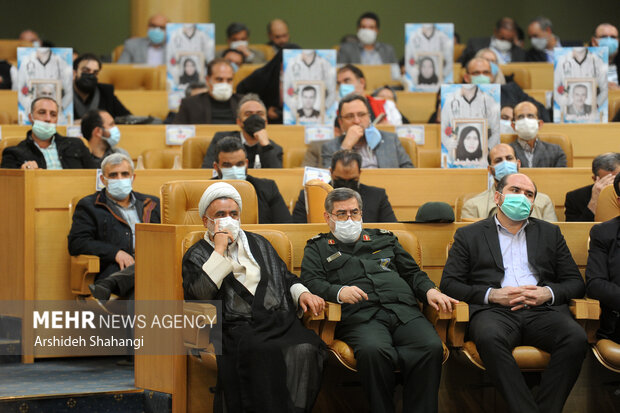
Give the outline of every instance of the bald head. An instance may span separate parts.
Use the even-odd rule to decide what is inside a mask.
[[[267,33],[270,40],[274,44],[279,47],[283,47],[285,44],[289,43],[290,38],[289,33],[289,29],[287,24],[284,20],[280,19],[273,19],[267,26]]]
[[[492,81],[492,77],[491,66],[489,61],[481,57],[475,57],[469,61],[466,67],[466,72],[463,77],[465,83],[473,83],[471,78],[478,76],[487,76]]]
[[[37,33],[33,30],[27,29],[20,33],[19,40],[24,41],[35,43],[36,42],[41,42],[39,37]]]
[[[488,160],[489,166],[493,166],[501,162],[506,160],[511,161],[516,161],[516,156],[513,147],[505,143],[501,143],[494,146],[489,152],[488,156]]]
[[[157,27],[165,29],[165,27],[168,22],[168,18],[162,14],[155,14],[149,18],[148,22],[148,26],[151,27]]]

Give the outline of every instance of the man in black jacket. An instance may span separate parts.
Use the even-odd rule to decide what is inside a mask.
[[[97,77],[101,69],[101,62],[98,57],[90,53],[85,53],[78,57],[73,63],[74,89],[74,119],[81,119],[88,110],[95,109],[101,109],[106,111],[115,118],[119,116],[131,115],[130,111],[118,100],[114,93],[114,86],[110,84],[98,83]]]
[[[218,142],[215,155],[216,160],[212,165],[218,175],[218,178],[226,180],[231,179],[246,180],[254,186],[257,196],[258,202],[259,224],[274,223],[291,223],[291,216],[287,207],[280,193],[276,184],[273,180],[253,177],[247,174],[248,163],[247,154],[245,148],[237,138],[233,137],[225,137]]]
[[[56,132],[56,126],[59,108],[55,100],[45,97],[34,99],[31,105],[31,112],[28,117],[33,124],[32,130],[28,131],[26,139],[15,146],[5,148],[3,152],[1,167],[17,169],[78,169],[97,168],[96,164],[89,151],[80,139],[63,137]]]
[[[361,168],[360,166],[362,162],[360,154],[352,150],[340,150],[332,156],[330,172],[332,180],[332,185],[334,188],[346,187],[357,191],[360,195],[363,203],[362,218],[364,222],[397,222],[396,218],[389,201],[385,189],[377,187],[366,185],[360,183]],[[305,203],[304,190],[302,189],[299,195],[298,200],[293,211],[293,222],[298,223],[307,223],[307,213]]]
[[[504,17],[496,22],[495,28],[491,37],[478,37],[469,39],[466,47],[459,61],[464,65],[473,58],[478,50],[485,48],[490,48],[497,52],[501,57],[501,63],[521,62],[526,60],[526,55],[525,51],[514,43],[517,36],[516,25],[513,19],[508,17]]]
[[[594,184],[585,186],[566,193],[565,206],[565,218],[567,222],[593,222],[600,193],[603,188],[612,184],[616,175],[620,173],[620,153],[614,152],[610,152],[599,155],[595,157],[592,163],[592,177]]]
[[[160,223],[160,205],[157,197],[136,192],[131,189],[134,176],[133,161],[126,155],[115,153],[105,158],[101,165],[103,173],[101,179],[106,188],[81,199],[77,205],[73,217],[73,223],[68,238],[69,254],[74,255],[86,254],[99,256],[100,260],[100,272],[95,279],[95,284],[89,286],[95,298],[106,301],[112,293],[124,297],[131,296],[134,284],[135,223]]]
[[[235,131],[217,132],[213,137],[203,159],[202,168],[211,168],[217,160],[216,155],[216,150],[218,142],[222,139],[229,136],[234,136],[238,141],[242,143],[246,153],[249,164],[249,168],[282,168],[282,148],[277,144],[269,139],[266,129],[267,121],[267,111],[264,104],[257,94],[247,93],[239,102],[236,121],[241,131]]]

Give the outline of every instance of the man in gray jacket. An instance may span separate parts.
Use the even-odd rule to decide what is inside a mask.
[[[168,19],[164,15],[158,14],[151,16],[148,22],[148,26],[147,37],[138,37],[127,39],[124,44],[124,49],[117,63],[147,64],[153,66],[165,64],[165,54],[166,26]]]
[[[396,64],[397,60],[395,55],[394,48],[390,45],[376,41],[380,25],[379,18],[375,13],[367,12],[358,17],[358,30],[357,35],[359,42],[346,42],[341,44],[338,55],[338,63],[377,64]]]
[[[362,158],[362,168],[409,168],[413,167],[412,161],[402,146],[396,134],[378,130],[370,121],[370,115],[365,98],[361,95],[349,94],[340,100],[338,110],[338,119],[340,128],[343,133],[340,137],[325,142],[321,149],[321,155],[323,167],[330,168],[332,155],[340,149],[351,149],[359,153]]]

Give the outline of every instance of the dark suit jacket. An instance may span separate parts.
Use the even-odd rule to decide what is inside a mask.
[[[470,306],[470,314],[492,307],[483,303],[488,288],[500,288],[504,275],[504,267],[497,229],[494,216],[458,229],[443,272],[440,287],[442,292],[454,298],[467,302]],[[567,246],[559,227],[544,221],[529,217],[529,222],[525,229],[529,264],[538,272],[539,286],[548,286],[553,290],[554,304],[549,306],[557,309],[561,307],[566,310],[570,299],[583,297],[585,290],[584,282]]]
[[[589,185],[584,187],[576,189],[567,193],[565,200],[565,220],[568,222],[594,222],[594,214],[587,206],[591,198],[593,185]]]
[[[543,122],[548,123],[552,122],[552,118],[549,111],[545,106],[529,95],[524,92],[519,85],[514,82],[509,82],[501,86],[501,107],[508,106],[515,106],[519,103],[525,101],[533,103],[538,108],[539,117]]]
[[[526,53],[526,62],[547,62],[547,53],[532,47]],[[583,41],[573,41],[569,40],[567,41],[560,41],[561,47],[576,47],[583,46]]]
[[[53,138],[55,141],[59,159],[63,169],[86,169],[97,168],[96,162],[87,148],[80,139],[64,137],[56,133]],[[44,155],[35,144],[32,135],[32,131],[29,131],[26,138],[17,145],[10,147],[6,147],[3,152],[2,161],[0,167],[5,168],[19,169],[24,162],[33,160],[37,162],[39,168],[46,169],[46,163]]]
[[[270,144],[262,148],[259,144],[250,147],[244,144],[246,150],[249,163],[249,168],[254,168],[255,155],[258,154],[261,162],[261,168],[282,168],[282,160],[283,152],[281,146],[270,140]],[[217,144],[220,140],[226,137],[233,136],[241,140],[241,131],[231,131],[229,132],[217,132],[213,137],[203,159],[202,168],[212,168],[214,163]]]
[[[385,189],[377,187],[365,185],[360,183],[358,191],[362,199],[363,206],[362,215],[363,222],[397,222],[397,220],[388,199]],[[293,212],[293,223],[307,223],[307,212],[305,206],[304,190],[302,188]]]
[[[280,193],[275,181],[263,178],[258,178],[247,175],[245,179],[253,185],[257,194],[258,202],[259,224],[277,223],[291,223],[291,216],[289,210]]]
[[[114,87],[112,84],[98,83],[97,85],[100,95],[100,99],[98,109],[104,110],[108,112],[113,117],[131,115],[131,113],[120,101],[114,94]],[[77,114],[74,104],[74,115],[77,119]],[[79,99],[74,92],[74,100]]]
[[[464,66],[468,61],[472,59],[479,50],[490,47],[491,37],[477,37],[475,38],[470,38],[468,41],[465,49],[459,60]],[[518,46],[513,44],[511,50],[511,62],[521,62],[526,61],[526,54],[524,50]]]
[[[517,158],[521,161],[521,167],[566,167],[567,163],[566,156],[559,145],[545,142],[538,140],[535,147],[533,160],[531,165],[529,165],[523,149],[516,140],[510,143],[514,150]]]
[[[588,297],[599,300],[602,308],[600,334],[605,337],[620,339],[620,220],[620,216],[608,221],[593,226],[590,232],[590,244],[586,271],[587,291]]]
[[[181,102],[179,110],[174,119],[174,124],[212,124],[212,118],[211,99],[208,91],[200,94],[184,98]],[[229,101],[232,115],[229,122],[224,122],[227,124],[233,124],[236,122],[237,114],[237,109],[241,96],[237,94],[233,94]]]

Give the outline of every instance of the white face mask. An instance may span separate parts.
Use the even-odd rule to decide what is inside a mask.
[[[213,219],[209,218],[208,229],[209,233],[213,238],[215,230],[215,222],[218,222],[219,226],[219,230],[226,230],[230,232],[236,242],[240,229],[240,221],[233,218],[229,216],[226,217]]]
[[[515,130],[519,137],[524,140],[528,141],[533,139],[537,136],[539,127],[538,126],[538,119],[523,118],[516,121],[515,124]]]
[[[548,43],[548,39],[544,37],[538,37],[536,38],[532,38],[530,39],[532,46],[536,49],[540,51],[544,51],[546,48]]]
[[[232,97],[233,91],[232,85],[228,83],[223,82],[221,83],[214,83],[212,89],[211,94],[213,98],[219,101],[227,101]]]
[[[352,243],[358,240],[362,230],[362,220],[358,221],[354,221],[350,218],[346,221],[332,221],[335,223],[335,227],[333,233],[335,237],[339,240],[344,243]]]
[[[491,42],[491,47],[492,47],[503,53],[507,53],[511,50],[512,44],[510,41],[506,40],[502,40],[494,38]]]
[[[360,42],[365,45],[370,45],[375,43],[377,37],[377,33],[375,30],[371,29],[360,28],[357,33],[357,36]]]
[[[230,48],[233,49],[237,49],[240,47],[248,47],[249,44],[247,40],[238,40],[230,43]]]

